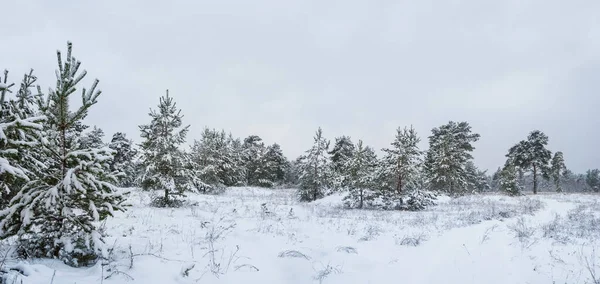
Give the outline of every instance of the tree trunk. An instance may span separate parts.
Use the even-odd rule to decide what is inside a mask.
[[[166,207],[168,203],[168,194],[169,192],[167,187],[165,187],[164,198],[164,203]]]
[[[537,194],[537,169],[536,165],[533,165],[533,194]]]
[[[364,190],[360,189],[359,194],[359,209],[362,209],[363,207],[363,191]]]
[[[398,182],[397,184],[396,191],[400,194],[402,192],[402,188],[403,184],[402,176],[400,175],[398,178]]]

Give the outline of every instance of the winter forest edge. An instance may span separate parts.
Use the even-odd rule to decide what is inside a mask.
[[[56,86],[45,91],[37,84],[33,70],[22,77],[20,84],[12,81],[17,77],[5,70],[0,79],[0,186],[2,197],[0,204],[0,238],[13,244],[20,259],[43,258],[59,259],[72,267],[90,266],[110,255],[103,224],[114,214],[128,210],[127,199],[132,192],[140,190],[154,192],[150,205],[156,207],[180,207],[189,205],[186,195],[193,194],[219,195],[231,187],[244,186],[268,188],[295,188],[298,201],[312,202],[333,194],[343,193],[344,208],[354,209],[419,211],[436,205],[436,199],[441,195],[453,197],[498,192],[511,196],[519,196],[526,192],[598,192],[600,188],[600,169],[591,169],[582,174],[572,173],[565,165],[564,153],[547,149],[549,138],[540,130],[532,130],[523,140],[507,146],[506,162],[493,173],[481,170],[474,164],[472,153],[480,137],[468,122],[451,122],[432,129],[428,138],[428,150],[419,149],[420,136],[412,126],[399,127],[395,133],[390,133],[390,144],[379,157],[372,147],[345,135],[329,141],[320,127],[314,134],[312,147],[295,160],[288,160],[279,144],[266,145],[257,134],[241,139],[223,130],[205,128],[200,139],[186,146],[189,127],[175,100],[178,95],[167,92],[159,98],[158,106],[150,111],[147,124],[139,126],[142,143],[136,145],[123,133],[114,133],[108,142],[102,129],[85,125],[85,117],[102,95],[97,79],[89,86],[80,86],[87,73],[72,53],[72,44],[68,43],[66,52],[57,52]],[[69,101],[80,96],[82,101],[81,107],[73,107]]]

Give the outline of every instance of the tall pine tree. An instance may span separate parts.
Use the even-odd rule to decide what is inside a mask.
[[[273,144],[268,146],[265,153],[262,157],[262,174],[259,179],[259,183],[263,186],[272,187],[283,182],[289,163],[283,153],[279,144]]]
[[[551,161],[551,176],[552,178],[557,192],[562,192],[561,182],[561,178],[565,173],[567,169],[565,164],[564,157],[563,153],[559,151],[554,154],[554,155]]]
[[[72,44],[68,43],[66,58],[58,51],[58,66],[56,88],[51,90],[44,101],[40,103],[42,112],[46,117],[44,128],[45,134],[43,148],[45,156],[43,162],[44,171],[35,179],[25,184],[11,201],[7,209],[0,211],[0,238],[18,236],[19,246],[18,252],[24,257],[51,257],[58,258],[73,266],[87,265],[96,261],[99,255],[105,256],[107,252],[99,226],[103,220],[124,208],[122,204],[124,197],[113,184],[115,179],[108,168],[113,152],[107,148],[79,148],[82,121],[87,115],[89,110],[96,102],[101,92],[96,90],[99,80],[95,80],[89,90],[82,89],[82,106],[71,111],[69,96],[77,91],[77,86],[86,75],[85,71],[78,73],[81,63],[72,56]]]
[[[466,171],[467,162],[473,159],[471,152],[474,150],[473,143],[479,140],[480,134],[472,133],[471,126],[466,122],[456,122],[450,121],[448,124],[432,129],[432,134],[429,138],[429,149],[426,156],[425,163],[425,170],[433,190],[444,191],[453,194],[462,193],[468,188],[468,175]]]
[[[164,190],[164,196],[154,200],[153,204],[161,207],[177,206],[180,202],[176,197],[183,197],[186,190],[195,190],[197,184],[194,184],[194,174],[188,166],[188,160],[185,153],[178,148],[184,141],[190,126],[183,126],[182,120],[183,116],[173,100],[169,95],[167,90],[166,96],[161,97],[157,111],[151,110],[149,114],[151,118],[150,124],[139,126],[141,132],[141,136],[144,140],[141,145],[142,155],[142,162],[144,169],[142,184],[143,189]]]
[[[333,180],[335,188],[344,188],[348,186],[344,181],[344,168],[347,162],[352,156],[355,150],[355,146],[352,142],[351,137],[347,136],[343,136],[335,138],[335,142],[332,148],[329,152],[330,155],[331,165],[333,172]]]
[[[313,201],[321,198],[325,196],[331,185],[331,169],[327,155],[327,151],[329,147],[329,141],[323,137],[322,129],[320,127],[316,133],[314,139],[314,144],[299,161],[299,196],[301,201]]]
[[[552,154],[546,147],[548,143],[548,137],[542,132],[538,130],[534,130],[528,136],[527,140],[522,141],[510,148],[507,156],[513,165],[524,171],[531,171],[533,179],[533,193],[537,195],[538,187],[538,178],[541,173],[544,178],[548,178],[549,168],[550,168],[549,164],[552,157]]]
[[[378,164],[377,156],[376,155],[372,148],[363,145],[362,140],[359,140],[352,155],[348,159],[343,167],[343,171],[345,175],[344,179],[348,187],[349,193],[344,199],[346,206],[353,208],[363,208],[366,202],[372,201],[377,196],[375,190],[376,186],[375,182],[376,178],[376,171]]]
[[[247,184],[253,186],[261,186],[260,179],[264,178],[265,174],[265,170],[261,161],[266,149],[264,143],[260,137],[256,135],[251,135],[244,139],[242,149],[243,147],[243,159],[245,164],[246,180]]]
[[[385,155],[382,161],[382,173],[385,184],[383,186],[396,192],[397,195],[401,195],[404,188],[414,182],[419,172],[419,166],[421,162],[421,157],[422,153],[417,144],[421,141],[412,125],[411,128],[397,129],[395,139],[391,144],[391,148],[382,149]]]

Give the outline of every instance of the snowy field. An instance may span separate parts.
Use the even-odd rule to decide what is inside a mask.
[[[90,268],[79,269],[71,268],[58,261],[42,260],[22,263],[9,259],[3,265],[19,267],[28,276],[19,276],[11,282],[24,284],[37,283],[71,284],[76,283],[315,283],[408,283],[565,284],[600,283],[600,264],[600,255],[595,255],[600,229],[600,196],[577,194],[547,194],[514,198],[498,195],[467,196],[456,199],[440,198],[438,205],[422,212],[398,212],[342,209],[341,196],[331,196],[313,203],[297,203],[292,190],[269,190],[253,188],[234,188],[219,196],[190,195],[191,204],[179,209],[149,208],[150,194],[134,192],[131,198],[132,207],[106,222],[107,242],[111,248],[110,260]]]

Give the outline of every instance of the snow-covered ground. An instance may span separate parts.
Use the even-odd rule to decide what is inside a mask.
[[[435,283],[568,284],[595,283],[592,277],[600,278],[600,255],[595,255],[600,229],[600,195],[552,194],[514,198],[498,195],[467,196],[455,199],[440,198],[438,205],[422,212],[391,212],[368,210],[347,210],[342,208],[341,196],[336,195],[311,203],[297,203],[292,190],[271,190],[252,188],[232,188],[221,196],[189,195],[192,205],[177,209],[149,208],[150,195],[135,191],[131,198],[132,207],[106,222],[106,231],[112,236],[106,240],[111,248],[110,261],[88,268],[77,269],[68,267],[58,261],[40,260],[24,263],[8,260],[6,266],[18,266],[28,276],[20,276],[14,283],[53,283],[57,284],[90,283],[304,283]]]

